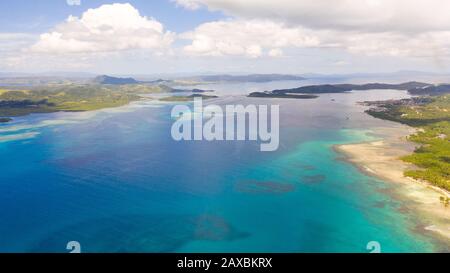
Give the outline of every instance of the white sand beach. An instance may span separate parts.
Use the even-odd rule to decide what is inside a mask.
[[[440,200],[440,196],[450,196],[449,192],[433,186],[424,181],[419,181],[402,175],[406,169],[416,168],[414,165],[406,163],[400,160],[401,156],[411,154],[415,148],[415,144],[407,141],[407,136],[414,133],[416,129],[402,125],[396,125],[391,127],[376,128],[373,133],[381,138],[371,142],[353,144],[339,145],[335,146],[336,151],[344,155],[348,161],[354,164],[362,171],[369,175],[377,177],[385,181],[395,183],[399,186],[397,191],[393,194],[393,198],[397,198],[402,200],[407,211],[417,214],[421,223],[418,224],[418,229],[423,233],[431,232],[450,244],[450,206],[446,207]]]

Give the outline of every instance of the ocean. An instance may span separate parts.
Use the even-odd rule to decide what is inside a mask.
[[[400,209],[403,201],[393,199],[388,193],[395,185],[365,175],[334,151],[333,145],[373,140],[372,128],[395,125],[390,122],[375,119],[365,114],[363,106],[357,105],[357,101],[409,97],[405,91],[375,90],[338,94],[325,94],[314,100],[246,98],[249,92],[300,86],[304,82],[273,82],[248,84],[218,84],[197,87],[215,90],[219,98],[207,102],[217,104],[280,104],[280,148],[275,152],[261,152],[257,141],[174,141],[170,134],[173,121],[170,115],[173,104],[154,101],[139,101],[123,107],[89,112],[38,114],[17,118],[12,123],[0,125],[0,252],[70,252],[66,248],[68,241],[80,242],[82,252],[277,252],[282,253],[321,252],[369,252],[367,244],[374,241],[379,243],[382,252],[434,252],[439,246],[435,239],[417,231],[418,218]]]

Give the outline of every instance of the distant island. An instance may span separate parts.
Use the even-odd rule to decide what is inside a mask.
[[[188,79],[195,81],[206,82],[234,82],[238,83],[251,82],[261,83],[265,82],[278,81],[301,81],[306,79],[300,76],[291,75],[277,74],[261,74],[239,75],[228,75],[225,74],[221,75],[211,75],[197,76]]]
[[[214,90],[210,90],[196,89],[185,89],[171,88],[170,92],[173,93],[184,93],[188,92],[195,93],[203,93],[214,92]]]
[[[6,123],[12,121],[12,119],[10,118],[0,118],[0,123]]]
[[[265,98],[280,98],[299,99],[315,99],[319,97],[320,96],[309,94],[292,94],[286,93],[280,94],[282,93],[261,92],[253,92],[248,95],[248,97]]]
[[[407,90],[415,88],[420,88],[425,87],[430,85],[430,84],[418,82],[405,82],[407,83],[395,84],[376,83],[360,84],[337,84],[333,85],[329,84],[323,85],[314,85],[301,87],[292,89],[277,90],[271,91],[274,93],[307,93],[311,94],[332,93],[340,93],[354,91],[373,90],[377,89],[382,90],[386,89],[401,90]]]
[[[450,84],[446,84],[436,85],[414,81],[398,84],[372,83],[364,84],[336,84],[312,85],[288,89],[280,89],[271,91],[259,92],[254,92],[249,94],[248,97],[278,98],[292,98],[297,99],[308,98],[306,99],[315,98],[320,94],[337,93],[344,93],[354,91],[375,90],[377,89],[382,90],[386,90],[390,89],[395,90],[407,90],[412,95],[428,95],[435,96],[450,93]],[[306,94],[316,95],[316,97],[309,97],[307,96],[303,97],[294,94],[299,94],[308,95]]]
[[[118,85],[131,84],[135,84],[142,83],[132,78],[125,78],[113,77],[105,75],[102,75],[95,78],[94,77],[93,83],[98,84],[105,84]]]
[[[222,74],[220,75],[209,75],[197,76],[172,80],[168,79],[160,79],[149,81],[139,81],[135,79],[130,77],[124,78],[105,75],[97,76],[92,82],[96,84],[109,84],[113,85],[136,84],[155,84],[178,85],[183,85],[195,83],[195,84],[210,83],[224,82],[239,83],[251,82],[260,83],[276,81],[301,81],[306,79],[300,76],[279,74],[261,74],[239,75],[230,75]]]

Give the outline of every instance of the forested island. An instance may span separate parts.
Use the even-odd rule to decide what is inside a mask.
[[[433,86],[430,84],[418,82],[405,82],[407,83],[395,84],[376,83],[360,84],[335,84],[313,85],[305,86],[296,88],[286,89],[280,89],[271,91],[259,92],[254,92],[248,95],[251,97],[279,98],[303,98],[293,95],[296,94],[304,94],[302,95],[310,94],[314,95],[332,93],[343,93],[352,91],[375,90],[375,89],[386,90],[390,89],[397,90],[417,90]],[[425,91],[420,94],[426,94]],[[304,97],[307,98],[314,98],[312,97]]]
[[[409,82],[398,84],[373,83],[363,84],[334,84],[314,85],[304,86],[296,88],[286,89],[280,89],[271,91],[257,92],[250,93],[248,97],[277,98],[311,99],[316,98],[321,94],[338,93],[344,93],[352,91],[377,90],[405,90],[412,95],[424,95],[437,96],[450,93],[450,84],[441,84],[437,85],[426,83],[412,81]]]
[[[54,84],[33,85],[25,88],[19,87],[6,87],[0,88],[0,123],[6,123],[11,121],[11,117],[21,116],[33,113],[46,113],[62,111],[86,111],[112,107],[122,106],[134,101],[142,99],[145,94],[178,93],[183,92],[192,93],[196,95],[207,92],[212,92],[212,90],[207,90],[195,89],[193,90],[173,88],[167,85],[142,83],[131,78],[118,78],[103,75],[95,78],[90,83],[82,83],[66,82]],[[191,100],[191,97],[184,98],[180,97],[181,100]],[[210,96],[203,96],[207,98]]]

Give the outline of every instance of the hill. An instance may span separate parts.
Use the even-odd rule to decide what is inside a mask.
[[[94,83],[99,84],[107,84],[116,85],[133,84],[137,84],[141,83],[133,78],[125,78],[113,77],[105,75],[100,75],[102,76],[97,76],[93,81]]]

